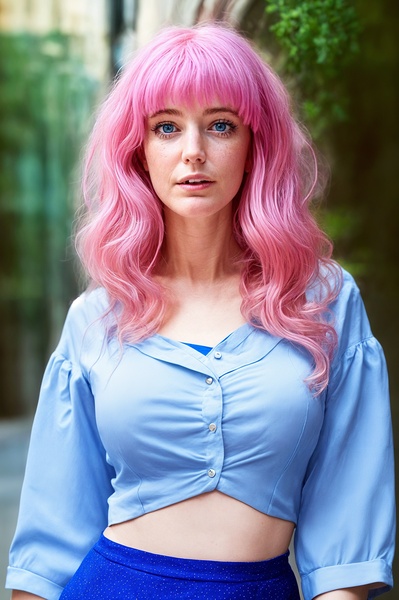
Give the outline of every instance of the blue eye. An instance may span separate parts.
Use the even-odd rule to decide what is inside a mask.
[[[226,132],[227,128],[228,128],[228,124],[224,122],[219,122],[214,125],[216,131],[222,133]]]
[[[213,131],[225,137],[233,134],[236,129],[237,129],[237,125],[233,122],[228,120],[223,119],[218,121],[214,122],[211,127],[212,131]]]
[[[161,132],[165,134],[169,134],[174,133],[175,129],[175,127],[173,124],[169,123],[165,123],[161,125],[160,126],[159,128]]]

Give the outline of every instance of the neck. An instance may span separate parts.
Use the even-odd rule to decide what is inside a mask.
[[[165,238],[163,250],[163,259],[160,265],[160,276],[185,279],[193,284],[206,282],[211,283],[238,272],[237,261],[241,253],[240,249],[234,238],[232,230],[232,217],[231,213],[198,219],[184,219],[175,214],[165,211]]]

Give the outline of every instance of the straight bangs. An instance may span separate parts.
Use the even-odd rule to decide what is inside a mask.
[[[190,107],[198,103],[205,106],[210,106],[216,102],[235,110],[247,125],[254,131],[258,129],[261,118],[261,95],[254,72],[262,68],[261,62],[254,54],[248,44],[224,27],[221,36],[218,28],[203,28],[199,27],[188,30],[169,28],[163,31],[149,49],[142,50],[137,57],[131,74],[125,74],[132,82],[132,101],[136,114],[141,114],[146,117],[166,108],[171,105],[182,105]],[[248,61],[253,62],[253,69],[249,68]]]

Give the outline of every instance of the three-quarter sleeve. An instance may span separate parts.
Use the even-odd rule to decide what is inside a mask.
[[[373,598],[392,586],[392,564],[395,528],[393,455],[390,411],[387,376],[384,355],[378,342],[371,334],[360,296],[356,288],[351,290],[346,307],[349,314],[337,315],[338,323],[341,327],[341,346],[347,346],[335,359],[325,402],[325,418],[318,443],[307,469],[295,539],[296,558],[302,581],[302,587],[305,600],[310,600],[319,594],[337,589],[370,584],[369,598]]]
[[[60,349],[73,345],[71,338],[71,327],[67,323],[58,349],[51,358],[44,376],[37,410],[33,426],[16,533],[10,550],[10,563],[6,584],[9,588],[27,591],[50,600],[58,599],[64,587],[79,565],[85,555],[107,525],[107,499],[112,492],[111,481],[113,470],[106,461],[106,455],[96,428],[94,402],[89,383],[78,364],[60,353]]]

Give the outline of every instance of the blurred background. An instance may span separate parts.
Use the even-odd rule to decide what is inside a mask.
[[[69,303],[82,290],[71,238],[75,213],[80,201],[79,180],[79,160],[97,105],[108,89],[115,74],[133,52],[166,23],[190,25],[210,18],[228,21],[255,41],[267,60],[277,69],[292,93],[297,117],[308,127],[331,168],[331,180],[326,199],[316,208],[318,217],[335,242],[335,257],[355,276],[362,291],[374,332],[385,348],[390,371],[394,428],[399,428],[398,301],[399,148],[398,144],[399,74],[399,3],[395,0],[202,0],[0,0],[0,461],[0,600],[9,599],[9,593],[2,591],[8,548],[14,529],[31,420],[35,408],[43,369],[57,341]],[[397,589],[385,598],[399,598]]]

